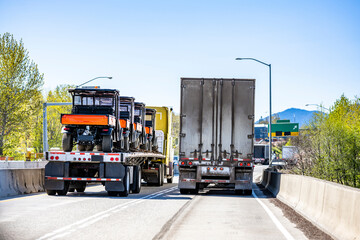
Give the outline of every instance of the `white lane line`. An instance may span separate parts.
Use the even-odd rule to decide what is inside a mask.
[[[56,239],[62,237],[63,237],[74,232],[79,228],[85,225],[89,225],[88,223],[92,224],[102,219],[111,215],[111,212],[113,212],[119,209],[137,204],[142,202],[146,200],[147,199],[151,199],[167,193],[173,191],[177,189],[177,187],[171,187],[173,188],[163,190],[143,197],[132,201],[117,205],[113,207],[95,214],[71,224],[46,234],[39,238],[38,239],[38,240],[49,239]]]
[[[257,201],[264,209],[271,219],[276,226],[284,236],[287,240],[296,240],[293,237],[285,228],[275,216],[265,204],[259,199],[255,193],[255,191],[253,191],[252,195]]]

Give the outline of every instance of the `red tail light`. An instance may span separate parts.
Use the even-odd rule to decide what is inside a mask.
[[[53,160],[54,160],[54,156],[51,156],[50,159]]]
[[[57,156],[56,155],[55,160],[59,160],[59,156]]]
[[[108,132],[110,130],[108,129],[102,129],[103,132]]]
[[[188,165],[192,165],[193,164],[190,160],[190,162],[188,162]]]
[[[239,166],[243,166],[243,163],[240,163]]]
[[[112,157],[111,156],[110,161],[114,161],[114,158]]]
[[[64,128],[65,131],[69,131],[71,129],[69,128]]]
[[[183,161],[182,160],[181,165],[185,165],[185,162]]]
[[[251,166],[251,163],[247,163],[247,166]]]

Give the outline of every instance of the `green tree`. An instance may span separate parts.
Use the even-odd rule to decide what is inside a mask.
[[[9,150],[14,148],[19,142],[19,136],[26,139],[26,135],[32,127],[32,117],[38,112],[41,107],[41,88],[43,85],[43,75],[39,72],[38,67],[29,57],[28,51],[26,50],[22,41],[18,42],[14,38],[10,33],[0,34],[0,155],[4,155],[4,150]]]
[[[329,114],[319,113],[315,114],[310,125],[302,132],[300,136],[292,141],[299,147],[300,153],[300,160],[298,166],[302,174],[304,174],[355,187],[360,186],[360,99],[358,98],[352,101],[342,95],[330,109]]]

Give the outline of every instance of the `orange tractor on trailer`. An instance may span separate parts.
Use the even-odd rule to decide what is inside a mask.
[[[129,151],[131,146],[133,151],[137,151],[140,147],[145,150],[148,150],[147,145],[147,141],[145,125],[145,104],[141,103],[136,103],[134,97],[120,97],[119,91],[115,89],[85,88],[78,88],[74,89],[69,89],[73,99],[72,114],[61,114],[61,122],[64,126],[63,131],[63,151],[68,152],[72,151],[75,142],[79,151],[92,151],[95,146],[98,151],[110,152],[114,150],[117,151]]]

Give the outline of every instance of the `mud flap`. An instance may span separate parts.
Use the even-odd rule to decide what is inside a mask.
[[[45,169],[45,176],[58,177],[67,177],[68,175],[69,166],[68,162],[67,164],[63,162],[50,162],[46,164]],[[49,180],[45,179],[45,185],[44,185],[46,190],[60,190],[64,189],[64,181],[53,180]]]
[[[179,183],[178,185],[179,189],[196,189],[196,170],[194,171],[180,171],[179,178]]]
[[[252,188],[252,176],[253,174],[251,170],[250,171],[236,172],[235,179],[235,190],[251,190]]]
[[[125,182],[124,180],[126,168],[125,166],[119,163],[106,163],[105,166],[105,178],[121,178],[122,180],[122,182],[105,182],[105,190],[108,191],[116,191],[116,192],[125,190],[124,183]]]

